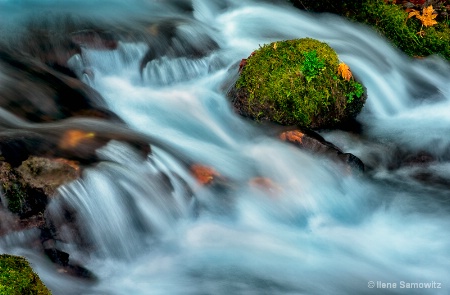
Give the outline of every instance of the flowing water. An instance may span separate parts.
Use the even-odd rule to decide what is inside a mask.
[[[129,24],[137,19],[180,20],[178,49],[183,47],[183,40],[202,44],[212,40],[219,46],[198,59],[181,55],[163,55],[142,66],[141,61],[149,49],[148,43],[135,40],[123,41],[113,50],[84,49],[70,60],[71,67],[80,78],[102,94],[111,110],[118,114],[133,129],[162,142],[171,149],[154,147],[152,155],[144,162],[124,143],[113,142],[97,152],[104,162],[85,171],[81,179],[60,188],[61,197],[50,204],[48,211],[57,218],[62,206],[70,206],[76,213],[83,241],[67,232],[59,247],[97,275],[99,282],[89,283],[60,274],[40,255],[26,245],[36,231],[12,234],[3,238],[0,247],[6,252],[26,255],[54,294],[385,294],[450,294],[450,136],[450,65],[437,56],[419,60],[407,57],[370,29],[335,16],[311,14],[294,9],[286,2],[275,3],[234,0],[192,0],[192,9],[184,9],[191,1],[66,1],[3,1],[1,13],[8,30],[33,15],[49,10],[91,17],[98,20]],[[339,131],[321,132],[324,137],[344,150],[358,156],[368,168],[364,176],[343,175],[339,167],[270,137],[259,127],[233,113],[225,94],[230,81],[237,76],[237,63],[261,45],[275,40],[312,37],[329,43],[367,88],[369,100],[358,118],[362,126],[361,134]],[[213,167],[231,184],[223,190],[199,186],[182,163],[184,159]],[[429,154],[436,160],[428,164],[404,165],[398,161],[422,152]],[[277,186],[269,193],[248,184],[255,177],[269,177]],[[391,288],[382,288],[379,283],[391,283]]]

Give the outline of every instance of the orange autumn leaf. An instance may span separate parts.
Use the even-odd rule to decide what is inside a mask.
[[[422,14],[418,11],[417,10],[413,10],[409,13],[408,18],[414,17],[414,16],[421,21],[422,25],[426,27],[432,26],[438,23],[435,19],[437,16],[437,14],[432,14],[434,13],[434,9],[432,5],[422,9]]]
[[[296,142],[300,144],[302,143],[302,139],[304,135],[303,133],[298,130],[295,130],[291,131],[287,131],[280,134],[280,139],[284,141],[294,142],[294,143]]]
[[[338,69],[338,74],[342,76],[345,80],[349,81],[351,79],[352,75],[352,74],[349,67],[344,63],[343,62],[339,64]]]
[[[220,174],[210,167],[201,165],[199,164],[193,164],[190,168],[190,170],[193,175],[198,182],[202,185],[206,185],[211,183],[216,177],[220,177]]]
[[[86,132],[79,130],[67,130],[63,135],[58,146],[63,149],[68,149],[76,147],[81,141],[95,137],[95,133],[91,132]]]

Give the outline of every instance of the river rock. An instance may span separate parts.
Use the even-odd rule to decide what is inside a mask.
[[[347,171],[358,174],[364,172],[364,163],[356,156],[350,153],[345,153],[333,144],[325,140],[324,138],[314,131],[303,128],[297,128],[297,129],[285,131],[279,134],[279,138],[283,141],[285,141],[297,147],[310,153],[323,156],[331,160],[344,166]]]
[[[106,108],[105,102],[98,92],[87,85],[78,80],[54,71],[38,61],[6,50],[0,49],[0,69],[4,77],[0,83],[0,107],[1,107],[24,119],[34,122],[46,122],[55,121],[74,116],[93,117],[111,120],[120,121],[118,117]]]
[[[252,53],[250,57],[240,63],[240,74],[233,88],[228,94],[237,113],[258,121],[267,121],[285,125],[296,125],[316,129],[333,128],[343,124],[354,118],[361,111],[366,99],[366,90],[353,76],[348,66],[341,62],[335,51],[325,43],[309,38],[281,41],[265,45]]]
[[[31,157],[26,160],[17,168],[12,168],[7,162],[0,162],[0,181],[3,193],[2,202],[10,211],[17,214],[23,219],[43,214],[50,198],[54,196],[58,187],[63,184],[74,180],[79,177],[79,170],[74,164],[62,159],[52,159],[35,157]]]
[[[174,19],[175,20],[149,24],[146,31],[145,38],[149,48],[147,52],[142,59],[140,67],[141,73],[148,63],[164,56],[170,58],[185,57],[191,59],[198,59],[206,56],[220,47],[217,43],[204,29],[204,27],[196,25],[193,21]]]

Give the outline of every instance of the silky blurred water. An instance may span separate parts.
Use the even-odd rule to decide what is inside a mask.
[[[156,147],[152,156],[144,162],[124,144],[113,142],[98,153],[106,161],[86,171],[81,179],[60,189],[61,199],[54,202],[48,210],[58,210],[63,202],[77,211],[82,231],[92,246],[88,252],[68,236],[64,248],[99,277],[98,283],[88,284],[57,273],[42,258],[27,247],[26,237],[9,236],[3,239],[2,248],[9,252],[26,255],[54,294],[418,294],[448,294],[450,290],[449,185],[450,181],[449,158],[450,66],[443,59],[434,56],[421,60],[412,59],[404,55],[370,28],[327,14],[315,14],[298,11],[282,0],[277,3],[229,0],[158,1],[154,0],[116,1],[1,1],[4,15],[16,14],[18,20],[8,20],[11,27],[33,14],[47,10],[68,12],[130,25],[139,17],[154,21],[181,19],[180,38],[209,36],[219,48],[200,58],[163,56],[150,62],[140,71],[141,60],[148,50],[147,43],[139,41],[121,42],[114,51],[87,49],[70,60],[71,67],[80,77],[103,95],[109,107],[133,129],[147,134],[171,147],[171,152]],[[361,158],[368,168],[364,176],[347,175],[335,164],[308,154],[268,136],[258,127],[234,114],[225,94],[230,78],[236,75],[237,63],[261,45],[274,41],[310,37],[329,43],[367,88],[368,100],[358,119],[362,125],[362,135],[341,131],[322,132],[323,136],[344,150]],[[198,186],[183,164],[183,158],[213,167],[232,184],[225,191]],[[417,154],[424,151],[434,156],[435,162],[414,167],[393,165],[399,155]],[[277,185],[273,192],[268,192],[248,184],[254,177],[267,177]],[[420,283],[437,282],[441,288],[425,289],[400,288],[400,282]],[[440,182],[422,181],[414,176],[417,171],[439,176]],[[369,288],[370,281],[398,284],[392,289]],[[161,177],[161,171],[171,180],[172,187],[168,189]]]

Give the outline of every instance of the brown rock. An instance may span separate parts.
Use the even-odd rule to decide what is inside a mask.
[[[19,166],[16,170],[22,179],[30,188],[42,190],[47,196],[51,197],[56,193],[56,189],[63,184],[75,180],[80,176],[79,169],[75,168],[77,163],[63,159],[53,159],[37,157],[30,157]]]
[[[56,194],[56,189],[63,184],[76,179],[79,177],[79,172],[74,167],[63,161],[52,159],[34,157],[30,157],[17,168],[12,168],[7,162],[0,162],[0,182],[2,186],[3,196],[2,203],[12,212],[17,214],[22,218],[28,218],[35,216],[42,215],[45,210],[48,200]],[[36,223],[36,219],[32,222]]]

